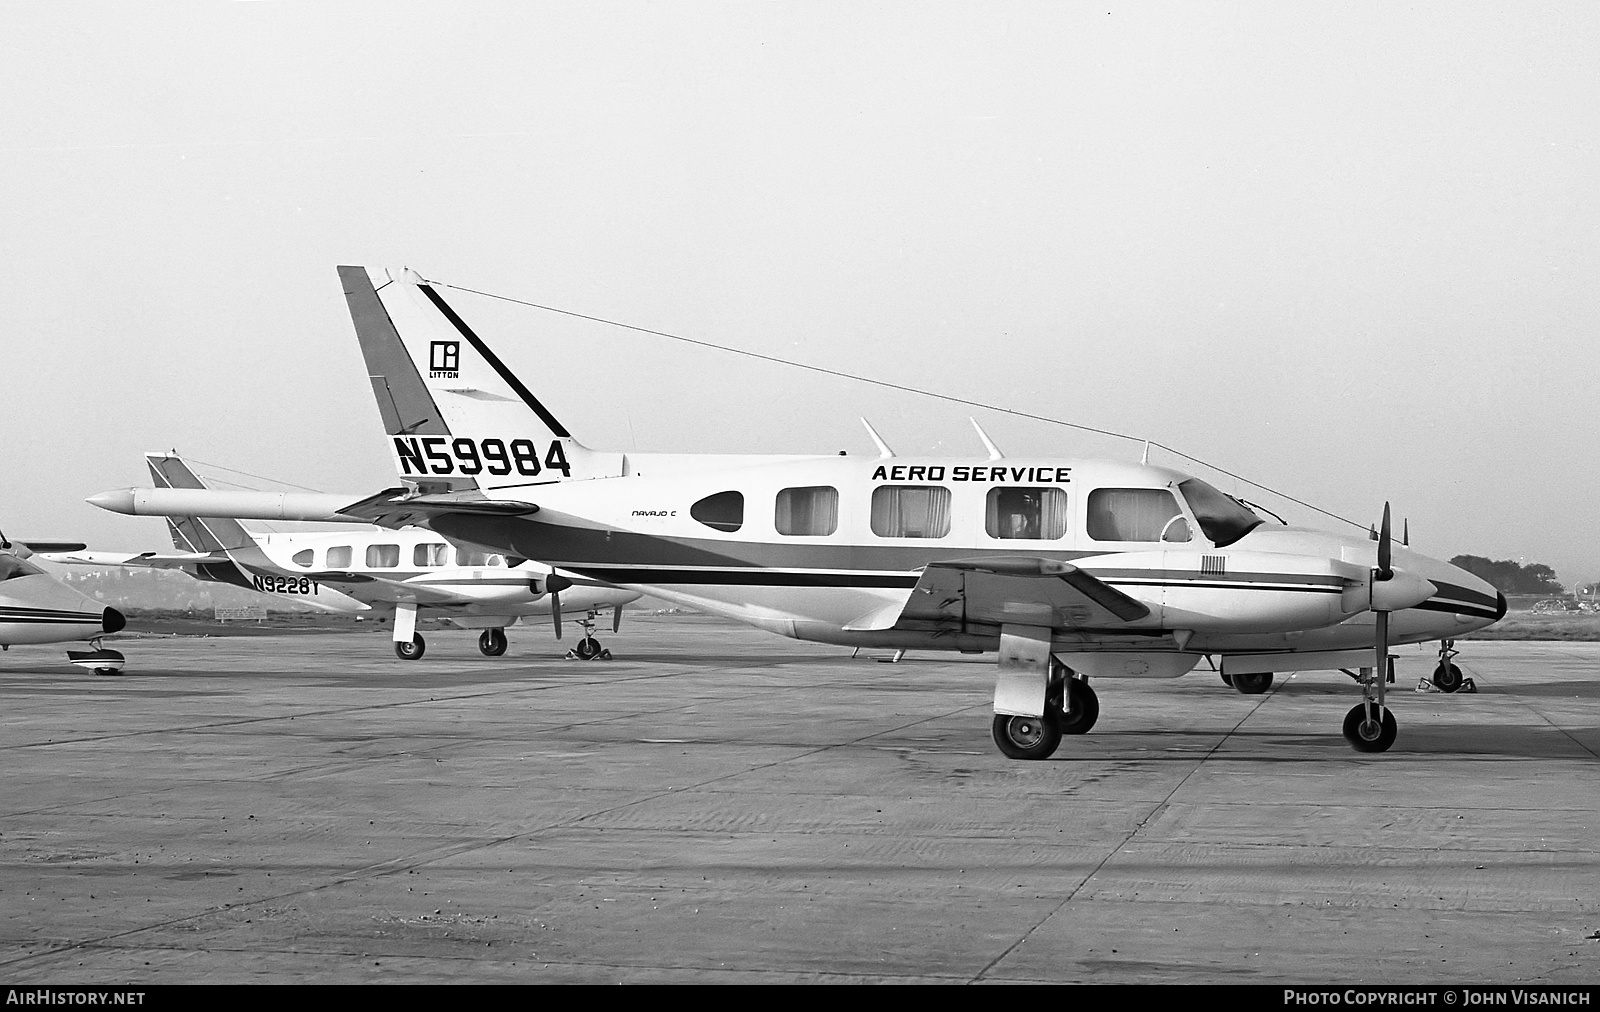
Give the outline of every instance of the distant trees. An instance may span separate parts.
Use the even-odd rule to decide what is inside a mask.
[[[1495,560],[1469,555],[1458,555],[1450,560],[1451,564],[1461,568],[1485,580],[1505,594],[1536,594],[1555,595],[1565,593],[1565,588],[1556,580],[1554,571],[1546,565],[1535,563],[1524,566],[1511,560]]]

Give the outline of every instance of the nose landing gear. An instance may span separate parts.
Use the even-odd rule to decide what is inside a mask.
[[[584,636],[566,655],[567,660],[612,660],[611,652],[600,644],[594,636],[598,612],[590,610],[586,617],[579,619],[578,623],[584,631]]]
[[[481,653],[486,656],[499,656],[504,654],[507,648],[507,638],[504,628],[489,628],[480,633],[478,644]]]
[[[1393,666],[1394,657],[1386,657],[1387,669],[1381,677],[1374,674],[1375,668],[1363,667],[1355,677],[1362,687],[1363,700],[1348,712],[1343,723],[1343,735],[1355,750],[1362,752],[1375,753],[1387,751],[1395,741],[1397,733],[1397,722],[1384,701],[1385,685],[1394,680]]]

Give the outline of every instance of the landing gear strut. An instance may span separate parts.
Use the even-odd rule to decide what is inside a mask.
[[[507,648],[507,638],[503,628],[489,628],[480,633],[478,644],[480,652],[486,656],[499,656],[504,654]]]
[[[1393,680],[1393,657],[1386,660],[1388,669],[1380,675],[1374,675],[1375,668],[1361,668],[1357,679],[1362,686],[1363,700],[1348,712],[1343,723],[1343,734],[1352,747],[1361,752],[1374,753],[1387,751],[1396,739],[1397,724],[1390,709],[1384,703],[1384,690],[1386,683]]]
[[[1445,693],[1453,693],[1464,689],[1469,692],[1477,691],[1472,680],[1464,677],[1459,667],[1451,662],[1459,652],[1453,648],[1454,640],[1445,639],[1440,641],[1439,660],[1430,680],[1436,688]]]
[[[591,610],[585,618],[579,619],[578,623],[584,631],[584,636],[566,655],[567,660],[611,660],[612,656],[609,650],[603,647],[594,635],[597,618],[597,613]]]

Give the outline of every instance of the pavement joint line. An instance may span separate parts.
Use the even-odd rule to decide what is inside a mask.
[[[1566,729],[1557,724],[1531,702],[1524,698],[1517,697],[1518,701],[1523,707],[1531,712],[1552,729],[1563,735],[1575,745],[1593,757],[1600,758],[1600,753],[1577,739]],[[1478,672],[1476,667],[1469,666],[1468,670],[1473,674],[1475,684],[1481,682],[1492,687],[1493,683]]]
[[[1041,927],[1067,906],[1106,865],[1134,841],[1137,836],[1162,812],[1170,808],[1174,797],[1187,783],[1246,722],[1277,694],[1283,682],[1266,692],[1239,719],[1233,727],[1224,732],[1203,755],[1177,757],[1193,762],[1193,768],[1186,772],[1165,796],[1148,811],[1121,840],[1108,850],[1104,855],[1061,900],[1021,934],[972,978],[973,983],[980,982],[1001,962],[1022,945]]]

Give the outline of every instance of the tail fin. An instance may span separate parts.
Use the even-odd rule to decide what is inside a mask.
[[[170,517],[165,518],[176,549],[187,552],[222,552],[236,559],[243,557],[247,561],[266,561],[254,537],[237,520],[225,518]],[[154,486],[163,488],[202,489],[208,487],[176,453],[151,452],[145,455]],[[220,582],[255,589],[247,574],[236,565],[218,562],[182,567],[194,578],[210,582]]]
[[[342,266],[338,269],[400,477],[424,492],[456,491],[478,487],[491,490],[623,474],[623,454],[597,452],[581,445],[426,281],[409,269],[395,276],[382,269]]]

